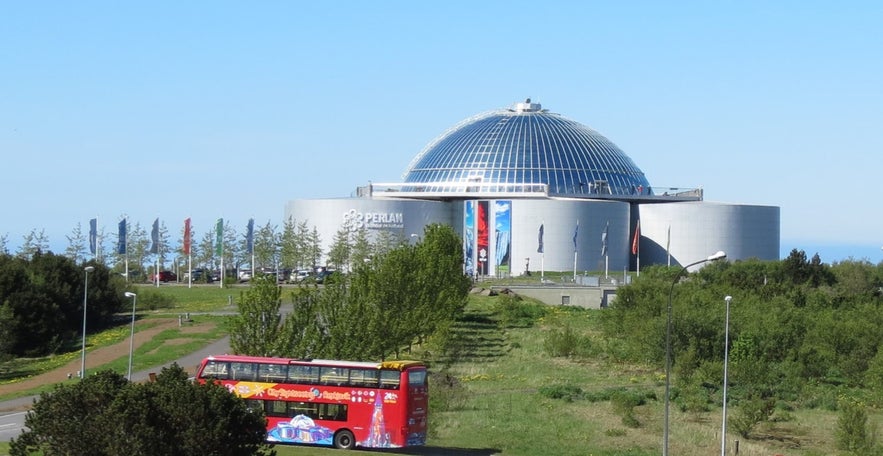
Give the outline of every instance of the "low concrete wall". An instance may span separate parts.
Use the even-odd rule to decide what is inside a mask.
[[[542,286],[495,286],[490,288],[497,292],[506,289],[510,290],[516,294],[536,299],[548,305],[569,305],[592,309],[599,309],[608,307],[615,300],[616,292],[616,287],[585,287],[573,286],[546,285]]]

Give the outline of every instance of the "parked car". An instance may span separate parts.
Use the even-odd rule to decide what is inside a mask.
[[[159,282],[172,282],[177,281],[177,277],[175,273],[171,271],[160,271],[158,277]],[[155,282],[157,281],[157,277],[156,273],[151,273],[149,276],[149,282]]]
[[[307,270],[298,270],[291,273],[290,278],[290,282],[301,282],[305,280],[311,276],[311,271]]]
[[[335,282],[340,279],[340,275],[337,271],[331,270],[326,269],[318,273],[315,277],[315,283],[320,284],[330,283]]]

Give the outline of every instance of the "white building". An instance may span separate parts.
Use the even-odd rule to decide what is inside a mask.
[[[464,259],[467,273],[482,275],[521,275],[527,270],[570,271],[634,269],[652,264],[686,265],[723,250],[730,260],[753,258],[776,260],[779,253],[780,211],[778,207],[704,202],[702,188],[654,188],[628,156],[605,137],[583,125],[547,111],[529,99],[508,109],[488,112],[463,121],[428,144],[411,162],[401,183],[372,184],[359,188],[355,197],[332,199],[291,200],[285,206],[285,217],[317,227],[326,253],[336,232],[348,218],[372,234],[385,229],[405,239],[422,234],[424,225],[435,223],[452,225],[464,237]],[[640,220],[639,243],[633,245]]]

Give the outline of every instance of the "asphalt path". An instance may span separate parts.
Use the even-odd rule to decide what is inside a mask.
[[[27,414],[27,410],[38,396],[28,396],[21,398],[0,402],[0,441],[10,441],[13,437],[17,437],[24,429],[24,422]],[[132,380],[138,382],[148,380],[151,373],[159,373],[163,368],[171,366],[176,363],[185,369],[197,366],[206,356],[230,353],[230,341],[228,336],[209,345],[198,351],[189,354],[175,361],[138,372],[133,372]]]

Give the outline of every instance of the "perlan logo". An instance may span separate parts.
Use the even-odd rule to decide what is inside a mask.
[[[363,213],[353,209],[343,214],[344,223],[351,224],[357,229],[377,229],[400,228],[404,228],[403,219],[403,213],[399,212],[367,212]]]

